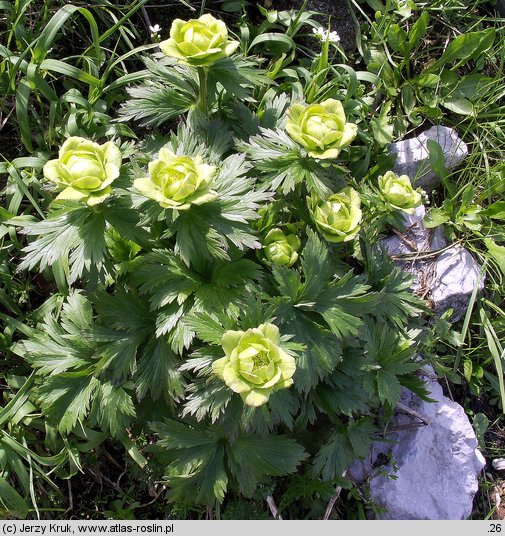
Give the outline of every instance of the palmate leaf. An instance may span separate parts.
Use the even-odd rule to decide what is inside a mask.
[[[135,121],[142,127],[158,127],[185,113],[193,107],[197,101],[197,96],[189,92],[170,87],[166,87],[160,84],[152,83],[137,87],[128,88],[129,99],[122,104],[118,113],[120,121]]]
[[[357,375],[347,375],[341,369],[342,361],[335,371],[322,382],[317,387],[314,392],[309,395],[314,406],[318,410],[334,418],[340,415],[345,415],[349,416],[368,411],[369,398],[363,387],[363,372],[359,370]],[[347,356],[344,356],[343,362],[345,362]]]
[[[50,422],[54,423],[62,434],[66,434],[70,432],[79,421],[83,421],[87,414],[91,405],[93,396],[98,387],[100,382],[92,373],[92,369],[75,372],[68,372],[53,376],[48,377],[39,389],[39,393],[42,410],[48,417]]]
[[[230,260],[228,250],[233,246],[240,250],[259,249],[261,245],[250,227],[249,223],[258,218],[258,210],[264,202],[271,199],[272,193],[255,188],[255,179],[247,176],[249,168],[245,161],[244,155],[232,155],[223,161],[213,182],[213,188],[219,194],[216,201],[203,204],[199,206],[194,205],[188,210],[182,211],[171,227],[171,232],[176,235],[176,252],[188,265],[198,261],[202,256],[208,259],[217,258],[223,260]]]
[[[196,333],[198,338],[204,342],[215,345],[221,345],[222,337],[226,330],[219,321],[214,316],[202,311],[196,311],[184,318],[184,322]]]
[[[167,420],[163,423],[151,424],[152,429],[159,435],[159,439],[153,450],[165,454],[172,461],[167,468],[166,479],[171,488],[170,494],[179,500],[211,504],[222,501],[228,486],[230,476],[234,478],[239,489],[244,494],[251,495],[260,480],[266,476],[280,476],[292,473],[307,456],[302,447],[289,437],[272,435],[262,439],[251,434],[242,434],[232,440],[224,434],[221,427],[191,428],[179,422]]]
[[[306,349],[299,352],[296,364],[296,372],[294,378],[294,386],[299,392],[307,393],[334,369],[341,359],[341,346],[338,339],[312,315],[281,302],[274,310],[274,312],[282,332],[294,334],[294,341],[305,345]]]
[[[301,292],[304,301],[315,301],[321,294],[325,292],[329,281],[332,280],[337,270],[341,268],[330,255],[327,244],[321,240],[313,230],[307,227],[307,241],[305,246],[302,251],[300,263],[304,274],[304,283]]]
[[[169,58],[161,56],[156,60],[147,57],[143,59],[152,76],[149,83],[127,89],[130,97],[120,108],[118,115],[121,121],[135,120],[142,126],[157,127],[190,110],[198,102],[198,80],[195,72],[189,67],[177,64]]]
[[[222,165],[225,154],[230,152],[233,148],[233,134],[221,120],[214,118],[209,118],[196,109],[190,112],[185,121],[181,122],[178,127],[176,133],[172,133],[166,146],[176,155],[195,157],[200,156],[204,162],[218,166]]]
[[[215,63],[209,68],[208,83],[211,90],[219,94],[226,92],[225,98],[227,95],[234,101],[247,99],[251,97],[254,89],[273,82],[267,77],[265,71],[258,68],[258,62],[253,59],[236,55],[236,56],[223,59]]]
[[[100,324],[105,327],[127,332],[132,333],[144,332],[149,333],[152,329],[154,325],[154,316],[149,310],[146,303],[136,292],[122,288],[119,285],[113,294],[99,291],[94,297],[94,301],[97,311]]]
[[[224,453],[223,434],[217,428],[194,429],[176,421],[167,420],[163,423],[152,423],[151,428],[159,437],[157,444],[150,449],[156,452],[160,452],[173,460],[167,468],[165,478],[170,486],[170,496],[182,502],[193,502],[207,504],[213,504],[217,501],[222,502],[227,489],[228,481],[224,463]]]
[[[372,441],[371,437],[376,429],[371,419],[366,416],[358,420],[349,422],[347,429],[341,428],[335,431],[315,456],[312,468],[312,474],[319,476],[325,481],[331,481],[342,477],[343,473],[355,458],[363,458],[368,454]]]
[[[47,316],[31,338],[20,342],[12,348],[15,353],[24,358],[42,375],[56,375],[63,372],[87,369],[95,364],[95,349],[96,345],[92,335],[93,325],[93,318],[91,306],[79,291],[70,292],[59,319],[51,313]]]
[[[422,362],[414,360],[415,349],[414,342],[405,335],[398,333],[398,330],[383,322],[375,322],[371,318],[367,318],[363,326],[361,334],[365,342],[366,366],[370,371],[365,380],[364,385],[371,395],[376,394],[381,403],[387,403],[393,408],[400,400],[400,390],[401,386],[399,378],[403,375],[409,375],[422,367]]]
[[[104,334],[104,327],[95,326],[91,304],[80,291],[72,291],[63,305],[59,320],[52,314],[47,315],[30,339],[19,342],[14,349],[16,353],[29,361],[43,379],[37,392],[43,412],[62,434],[67,434],[79,423],[84,421],[91,411],[92,419],[115,437],[119,437],[134,415],[132,399],[121,385],[111,383],[111,379],[118,381],[129,373],[133,367],[136,349],[130,338],[139,335],[131,329],[138,326],[132,319],[132,314],[124,316],[123,332],[113,330],[117,323],[116,318],[110,320],[105,345],[99,334]],[[110,313],[113,317],[123,304],[120,296],[117,303],[111,298],[112,304],[107,312],[106,298],[102,303],[105,317]],[[119,347],[110,342],[112,337],[125,337],[126,341],[119,339],[123,344]],[[107,378],[99,377],[101,372],[107,371]],[[108,368],[109,360],[115,365]]]
[[[357,334],[362,322],[360,318],[373,310],[376,302],[376,296],[372,293],[367,293],[370,287],[364,284],[364,278],[361,276],[355,276],[350,272],[345,276],[330,283],[327,287],[326,291],[319,296],[313,306],[300,306],[306,310],[310,310],[319,312],[327,323],[331,331],[340,339]]]
[[[41,271],[61,260],[70,264],[70,283],[75,282],[85,271],[95,276],[99,274],[103,276],[105,271],[110,271],[112,265],[108,256],[104,237],[105,221],[103,214],[78,205],[74,205],[69,208],[54,212],[45,220],[38,222],[30,222],[23,225],[23,232],[31,236],[37,236],[36,240],[24,248],[25,256],[19,267],[21,270],[26,269],[31,270],[37,266]]]
[[[377,300],[372,313],[378,320],[393,322],[396,326],[401,327],[407,324],[409,318],[419,316],[427,309],[421,299],[413,294],[411,289],[412,281],[412,275],[400,269],[385,255],[381,254],[369,247],[364,247],[363,250],[366,261],[368,280],[372,288],[377,294]]]
[[[239,142],[237,148],[247,154],[255,169],[261,172],[263,181],[271,190],[279,190],[283,194],[287,194],[293,191],[297,185],[305,185],[309,192],[323,198],[330,196],[335,182],[331,180],[332,170],[319,164],[315,159],[303,156],[300,147],[282,130],[272,130],[260,127],[260,133],[251,137],[248,142]]]
[[[142,350],[138,362],[137,371],[134,378],[137,397],[141,400],[149,394],[155,400],[162,398],[178,402],[183,398],[186,382],[183,375],[179,370],[180,364],[180,358],[169,345],[164,338],[157,339],[151,338]]]
[[[195,417],[199,422],[207,418],[214,424],[224,412],[232,398],[234,393],[223,382],[205,378],[197,378],[188,387],[186,399],[182,413],[182,416],[191,415]],[[188,360],[189,365],[192,360]],[[190,364],[195,365],[195,363]]]
[[[133,333],[105,328],[101,326],[95,326],[93,335],[97,343],[96,356],[99,360],[96,365],[96,373],[102,374],[101,376],[110,378],[113,382],[123,382],[125,379],[133,374],[136,368],[136,361],[138,349],[146,337],[146,332]]]
[[[289,301],[297,310],[320,315],[334,335],[340,339],[357,334],[361,325],[361,317],[373,310],[377,299],[374,293],[367,293],[370,287],[364,284],[364,278],[360,276],[353,276],[352,272],[348,272],[341,277],[336,277],[336,272],[342,272],[342,267],[330,259],[328,248],[312,231],[308,230],[308,241],[302,253],[301,263],[303,278],[297,270],[274,266],[272,270],[282,302]]]
[[[97,323],[94,327],[93,332],[94,338],[97,344],[96,352],[97,362],[95,372],[103,377],[107,377],[116,383],[122,383],[135,372],[138,349],[154,330],[155,322],[155,317],[137,295],[132,292],[119,289],[113,294],[98,293],[96,297],[96,307],[98,314]]]
[[[295,472],[299,464],[308,457],[302,446],[292,439],[284,436],[272,434],[261,438],[253,435],[242,435],[232,442],[226,443],[226,451],[229,470],[237,482],[240,490],[244,495],[249,496],[253,494],[258,483],[265,476],[283,476]]]
[[[100,383],[96,391],[92,407],[91,415],[91,419],[95,419],[102,429],[109,432],[114,439],[123,436],[127,427],[131,424],[136,414],[131,395],[127,392],[133,387],[131,383],[118,387],[107,381]]]
[[[159,309],[174,302],[180,305],[203,284],[204,280],[198,273],[190,268],[169,250],[156,250],[143,256],[143,262],[135,268],[132,276],[135,284],[139,289],[139,294],[148,296],[151,310]]]

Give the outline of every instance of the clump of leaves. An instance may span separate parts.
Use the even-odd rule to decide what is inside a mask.
[[[221,24],[202,18],[176,30],[167,49],[173,57],[145,59],[152,76],[147,84],[131,89],[132,98],[122,107],[121,118],[156,127],[180,115],[179,127],[166,138],[158,135],[131,145],[114,141],[123,158],[111,181],[94,155],[91,163],[85,147],[98,151],[99,144],[82,144],[84,153],[70,163],[72,189],[104,184],[91,176],[101,176],[107,190],[97,203],[88,203],[88,197],[54,199],[44,219],[10,218],[28,236],[21,268],[45,273],[56,280],[65,297],[62,308],[49,308],[32,333],[12,348],[35,369],[37,401],[47,421],[67,443],[96,432],[120,442],[141,467],[153,460],[164,465],[168,493],[175,501],[216,505],[232,491],[252,498],[257,487],[268,478],[295,474],[301,467],[318,485],[304,484],[299,496],[324,496],[354,458],[365,457],[378,424],[377,409],[395,407],[402,385],[423,394],[422,383],[415,374],[424,362],[413,359],[423,339],[417,326],[424,309],[422,302],[409,293],[410,279],[365,245],[373,223],[361,213],[362,186],[351,175],[347,164],[377,151],[371,129],[355,111],[366,104],[350,100],[346,88],[329,85],[319,104],[303,103],[303,95],[274,90],[258,101],[268,79],[252,59],[226,41]],[[294,135],[282,112],[288,109],[301,134]],[[148,436],[153,444],[141,453],[135,439]],[[204,36],[201,55],[191,24]],[[271,246],[273,235],[280,250],[260,252],[264,245]],[[220,51],[208,51],[215,30]],[[69,183],[66,165],[57,168],[65,184]],[[52,168],[46,166],[47,179],[54,180]]]

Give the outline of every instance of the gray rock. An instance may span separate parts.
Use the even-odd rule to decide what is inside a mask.
[[[416,137],[391,144],[390,149],[391,154],[396,155],[396,161],[393,170],[398,174],[405,174],[409,176],[415,186],[422,187],[425,191],[429,192],[437,188],[440,184],[440,180],[431,169],[427,144],[428,139],[439,143],[444,153],[445,159],[445,166],[449,169],[456,167],[468,155],[468,148],[453,129],[443,126],[435,126]]]
[[[505,471],[505,458],[500,458],[492,460],[492,468],[498,471]]]
[[[478,488],[478,475],[486,464],[478,448],[478,443],[473,429],[462,407],[443,395],[441,386],[432,379],[427,386],[435,403],[424,402],[411,392],[404,390],[402,394],[402,403],[410,409],[426,417],[430,424],[419,426],[420,422],[416,417],[399,413],[395,415],[392,429],[399,429],[387,438],[395,442],[390,450],[394,465],[386,468],[391,476],[384,476],[384,470],[370,479],[370,493],[376,504],[385,510],[377,516],[381,519],[399,519],[462,520],[471,515],[473,498]]]
[[[484,275],[479,276],[481,267],[469,252],[464,248],[458,245],[449,246],[445,238],[442,226],[432,229],[426,229],[423,220],[426,209],[422,206],[417,208],[413,215],[404,215],[405,230],[380,242],[380,247],[391,256],[398,266],[416,276],[411,289],[417,294],[429,302],[437,315],[441,315],[450,308],[454,309],[450,320],[455,322],[465,315],[473,289],[477,284],[480,291],[484,288]]]
[[[467,250],[458,244],[444,251],[438,256],[434,265],[434,272],[430,292],[430,298],[434,305],[435,313],[439,315],[450,308],[454,310],[451,320],[456,321],[465,315],[468,307],[470,297],[476,285],[481,292],[484,287],[484,276],[480,273],[481,267]]]

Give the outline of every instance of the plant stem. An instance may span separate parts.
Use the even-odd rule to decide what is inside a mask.
[[[207,72],[206,68],[202,67],[197,67],[198,74],[199,80],[199,98],[197,108],[206,116],[208,116],[208,110],[207,87]]]

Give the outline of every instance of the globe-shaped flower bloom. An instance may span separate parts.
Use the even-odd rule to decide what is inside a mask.
[[[90,206],[101,202],[109,196],[112,190],[111,183],[119,176],[122,159],[121,150],[112,142],[107,142],[101,145],[90,140],[80,137],[71,137],[64,142],[59,151],[59,158],[47,161],[43,169],[44,177],[53,182],[62,190],[56,199],[63,200],[73,200],[86,201]]]
[[[201,163],[201,157],[178,156],[166,148],[162,148],[159,153],[159,158],[148,164],[149,177],[135,179],[134,184],[135,188],[144,196],[158,202],[162,207],[180,210],[188,209],[193,204],[199,205],[217,199],[217,193],[210,188],[215,172],[215,167]]]
[[[238,41],[229,40],[227,27],[224,22],[215,18],[208,13],[198,18],[187,21],[176,19],[172,23],[169,39],[161,42],[160,47],[163,53],[170,57],[174,57],[182,63],[200,67],[209,66],[217,61],[233,54],[239,45]]]
[[[264,253],[267,260],[273,264],[280,266],[285,266],[290,267],[298,260],[298,251],[301,245],[300,239],[294,234],[285,235],[283,231],[277,227],[269,231],[263,241],[264,249]]]
[[[347,122],[343,107],[340,101],[333,99],[328,99],[319,104],[304,105],[299,103],[294,104],[289,108],[286,129],[291,138],[298,143],[308,151],[309,156],[320,159],[336,158],[343,148],[347,147],[355,138],[357,133],[357,125]]]
[[[353,240],[359,232],[362,216],[360,196],[353,188],[348,187],[324,200],[319,201],[315,200],[310,200],[309,207],[314,223],[325,239],[330,242],[345,242]]]
[[[411,183],[410,178],[406,175],[399,176],[392,171],[388,171],[378,179],[380,189],[382,194],[388,203],[393,207],[409,214],[413,213],[415,208],[421,204],[422,200],[421,193],[413,189]]]
[[[296,369],[295,359],[279,348],[280,338],[279,329],[274,324],[267,323],[245,331],[228,331],[223,334],[222,345],[226,356],[213,362],[213,372],[233,391],[240,394],[242,399],[246,405],[257,407],[267,403],[270,395],[273,391],[289,387],[293,384],[292,378]]]

